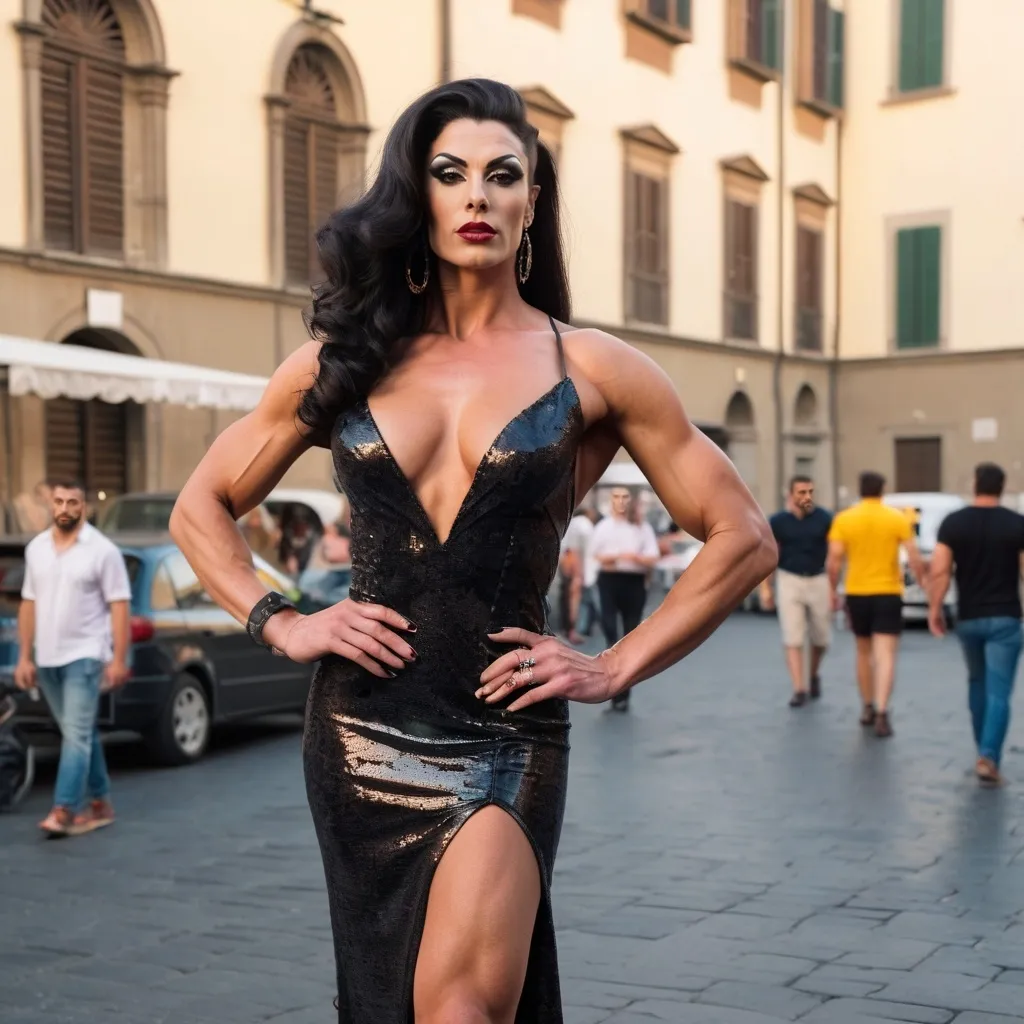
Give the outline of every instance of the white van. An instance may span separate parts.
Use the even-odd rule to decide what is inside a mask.
[[[925,561],[929,561],[937,543],[939,527],[947,515],[965,506],[967,502],[960,496],[937,492],[898,492],[884,495],[883,500],[885,504],[904,511],[913,522],[918,546]],[[905,621],[920,621],[928,619],[928,596],[917,583],[901,550],[901,564],[904,576],[904,608],[903,613]],[[955,584],[952,580],[945,602],[948,620],[952,620],[957,600]]]

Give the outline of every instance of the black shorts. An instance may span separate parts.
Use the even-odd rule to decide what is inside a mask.
[[[851,630],[858,637],[869,637],[875,634],[898,635],[902,633],[902,599],[899,595],[883,594],[881,595],[847,596],[846,602]]]

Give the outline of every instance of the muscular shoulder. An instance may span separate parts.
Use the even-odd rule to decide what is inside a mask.
[[[661,398],[670,396],[678,401],[673,385],[665,373],[654,360],[630,344],[604,331],[594,328],[568,328],[562,333],[570,371],[577,371],[599,392],[611,411],[620,413],[627,408],[632,413],[644,410],[655,412]]]
[[[319,368],[320,342],[308,341],[283,361],[272,376],[256,411],[261,418],[298,425],[304,431],[297,418],[298,407],[303,395],[315,382]]]

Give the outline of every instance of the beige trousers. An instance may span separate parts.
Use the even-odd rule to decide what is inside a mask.
[[[812,577],[806,577],[777,570],[777,606],[784,646],[789,647],[803,647],[809,635],[812,647],[825,648],[829,646],[831,635],[831,610],[830,593],[827,575],[823,573]]]

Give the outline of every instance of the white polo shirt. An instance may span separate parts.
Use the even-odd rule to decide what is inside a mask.
[[[74,542],[61,553],[56,549],[51,528],[36,536],[26,547],[22,599],[35,601],[35,663],[41,667],[60,667],[85,658],[107,662],[113,657],[109,605],[113,602],[131,600],[131,588],[123,556],[112,542],[88,523],[83,523]]]
[[[657,539],[650,524],[643,520],[640,524],[634,524],[624,519],[607,516],[596,524],[589,544],[589,555],[596,560],[602,555],[651,557],[656,558],[659,553]],[[648,570],[625,558],[611,567],[600,566],[601,571],[606,571],[645,574]]]

